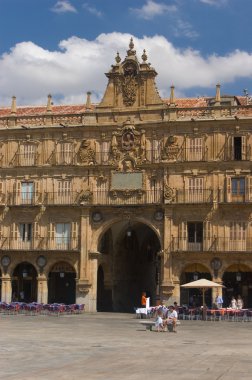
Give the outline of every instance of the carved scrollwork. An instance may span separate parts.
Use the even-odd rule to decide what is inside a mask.
[[[82,142],[78,152],[78,159],[81,163],[90,165],[95,163],[95,151],[91,146],[91,142],[85,139]]]
[[[163,160],[175,160],[177,157],[180,149],[178,144],[177,143],[177,138],[174,136],[169,136],[162,150],[162,151],[161,155]]]
[[[81,191],[81,193],[79,195],[79,203],[81,204],[86,202],[90,202],[91,201],[93,196],[93,192],[89,189],[88,189]]]
[[[175,190],[166,184],[165,185],[164,193],[164,197],[166,201],[166,202],[171,203],[175,198]]]

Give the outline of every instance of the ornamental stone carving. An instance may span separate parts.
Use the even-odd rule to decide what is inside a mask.
[[[180,149],[178,144],[177,143],[177,138],[174,136],[169,136],[166,142],[163,147],[161,155],[163,160],[173,160],[177,159],[178,154]]]
[[[91,165],[95,163],[95,151],[91,146],[91,142],[88,140],[84,139],[81,144],[78,153],[78,159],[80,163],[87,164]]]
[[[165,183],[164,193],[164,197],[166,201],[166,203],[172,203],[174,201],[175,197],[175,193],[174,189],[169,186],[166,184]]]
[[[82,190],[79,195],[79,203],[81,204],[85,204],[83,203],[89,202],[91,201],[93,196],[93,192],[89,189],[85,189],[87,190]]]

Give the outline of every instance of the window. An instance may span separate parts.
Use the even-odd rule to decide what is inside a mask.
[[[55,230],[56,234],[55,237],[56,243],[56,247],[64,249],[68,247],[70,240],[70,223],[57,223],[55,226]]]
[[[32,224],[30,223],[22,223],[20,224],[19,225],[19,232],[20,240],[23,242],[31,242],[32,238]]]
[[[188,222],[187,225],[188,246],[188,248],[189,251],[193,251],[195,250],[197,251],[202,250],[203,238],[203,222]]]
[[[190,202],[194,203],[203,202],[203,180],[205,180],[201,177],[202,178],[196,177],[192,177],[194,178],[189,178],[188,185],[189,188],[188,189],[186,192],[186,198],[187,198],[186,202]]]
[[[57,197],[58,202],[56,203],[61,204],[66,204],[71,203],[72,187],[72,182],[70,181],[58,181]]]
[[[230,222],[230,227],[229,246],[229,250],[234,250],[241,251],[246,250],[246,223],[244,222]]]
[[[200,136],[199,138],[193,138],[189,139],[188,158],[189,161],[201,161],[203,158],[203,140]]]
[[[24,204],[31,204],[33,200],[34,194],[34,183],[30,182],[22,182],[21,185],[21,203]]]
[[[71,164],[73,158],[73,154],[72,143],[64,142],[65,143],[61,143],[59,147],[59,164]]]
[[[243,202],[245,199],[245,178],[243,177],[240,177],[236,178],[232,178],[231,181],[231,191],[232,201],[235,202]]]
[[[36,145],[30,144],[23,144],[21,148],[21,165],[26,166],[30,166],[35,165],[36,151]]]
[[[234,137],[233,146],[234,144],[233,148],[234,147],[233,153],[234,157],[234,160],[241,160],[242,158],[242,141],[241,137]]]

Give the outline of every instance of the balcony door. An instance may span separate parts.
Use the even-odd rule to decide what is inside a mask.
[[[187,230],[188,246],[188,250],[191,251],[201,251],[203,248],[203,222],[188,222],[187,225]]]
[[[238,177],[236,178],[232,178],[231,181],[231,198],[232,202],[244,202],[245,200],[245,178],[243,177]]]
[[[70,238],[70,223],[56,223],[55,228],[55,237],[56,249],[67,249],[69,248]]]
[[[32,204],[34,196],[34,183],[32,182],[22,182],[21,185],[21,204]]]

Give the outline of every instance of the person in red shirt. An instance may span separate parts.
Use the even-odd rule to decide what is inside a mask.
[[[146,307],[146,292],[142,292],[141,301],[141,305],[142,307]]]

